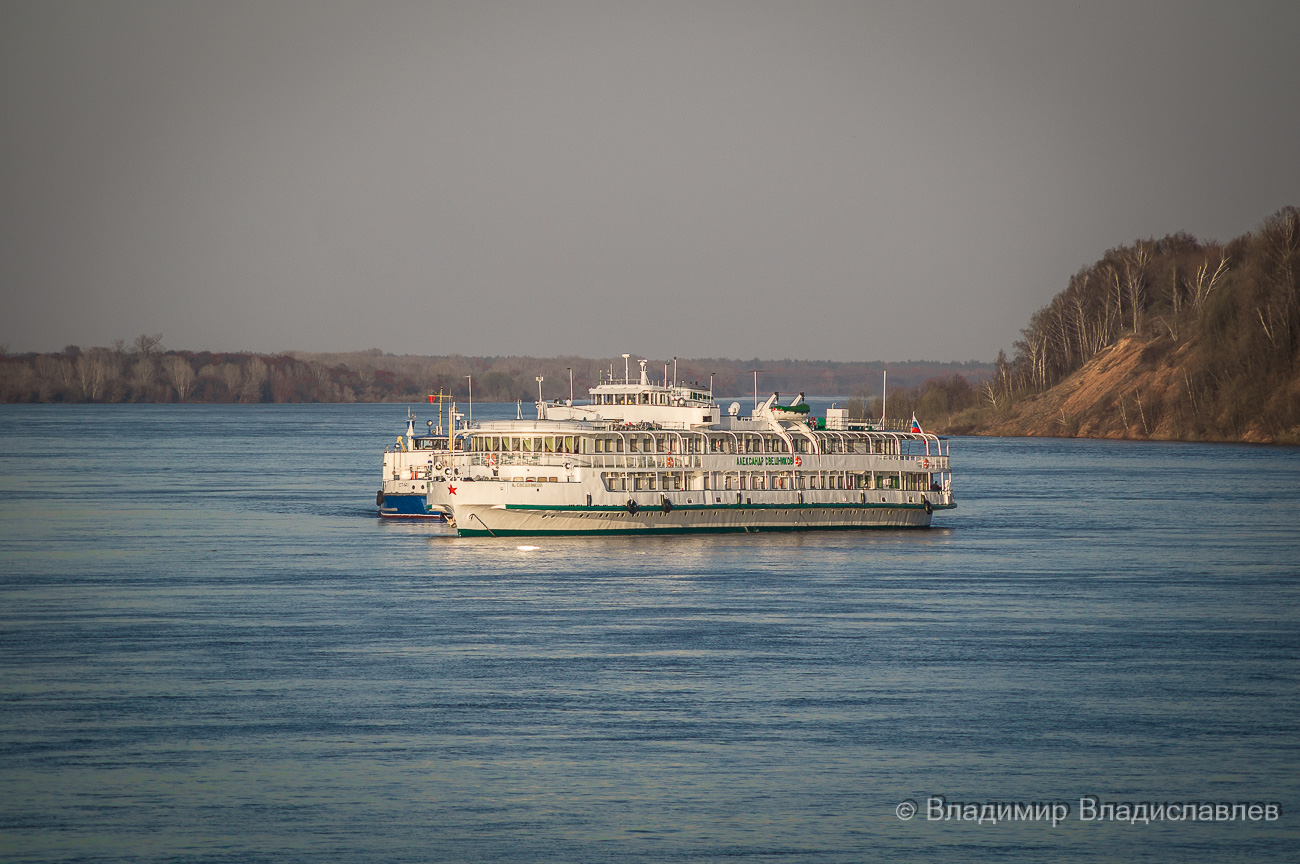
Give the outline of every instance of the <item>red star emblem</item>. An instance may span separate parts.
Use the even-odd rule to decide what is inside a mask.
[[[456,494],[456,487],[449,485],[448,488],[448,493],[452,495]]]

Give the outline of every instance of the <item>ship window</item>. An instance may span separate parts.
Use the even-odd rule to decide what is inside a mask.
[[[639,444],[637,436],[632,436],[628,439],[629,451],[630,452],[634,453],[639,452]]]

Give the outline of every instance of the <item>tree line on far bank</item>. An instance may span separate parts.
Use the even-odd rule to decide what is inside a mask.
[[[0,402],[204,402],[208,403],[367,402],[419,402],[440,391],[464,402],[472,393],[474,400],[487,402],[534,401],[538,395],[538,376],[543,378],[541,393],[547,399],[586,398],[586,390],[612,375],[621,379],[624,373],[622,358],[614,361],[574,357],[541,358],[392,355],[376,349],[345,353],[286,352],[278,354],[223,353],[166,350],[160,334],[141,334],[129,343],[118,339],[112,346],[84,348],[72,345],[57,353],[10,354],[0,346]],[[951,369],[986,375],[991,366],[975,362],[843,363],[793,360],[745,361],[713,358],[677,361],[677,381],[711,385],[720,398],[733,398],[751,390],[752,370],[760,369],[760,392],[853,393],[888,369],[891,380],[918,382]],[[647,364],[647,374],[656,381],[673,374],[671,361],[656,360]],[[635,379],[640,371],[634,358],[628,369]]]

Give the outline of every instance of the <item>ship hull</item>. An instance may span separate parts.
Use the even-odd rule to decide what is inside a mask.
[[[404,494],[384,493],[382,503],[378,508],[378,515],[385,519],[424,520],[444,521],[446,517],[445,513],[437,511],[428,511],[427,506],[427,494],[422,492],[418,494]]]
[[[452,504],[457,532],[463,536],[516,536],[574,534],[666,534],[929,528],[934,509],[947,509],[955,505],[931,506],[929,510],[922,504],[816,504],[776,503],[769,504],[681,505],[665,510],[660,506],[638,507],[634,513],[627,507],[603,506],[550,506],[495,504]]]

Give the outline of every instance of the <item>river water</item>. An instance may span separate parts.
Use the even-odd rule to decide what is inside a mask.
[[[440,526],[383,523],[373,515],[381,449],[403,430],[403,406],[0,406],[0,859],[7,861],[544,862],[1163,861],[1295,861],[1300,821],[1300,449],[1038,439],[954,439],[952,447],[958,510],[937,514],[933,530],[649,538],[457,539]],[[1276,804],[1277,818],[1151,822],[1080,819],[1081,796],[1108,802]],[[1068,803],[1064,821],[1005,818],[1015,804]],[[930,819],[939,796],[1002,820]],[[514,406],[474,406],[479,417],[513,415]],[[896,808],[910,799],[920,812],[905,821]]]

